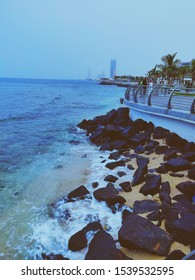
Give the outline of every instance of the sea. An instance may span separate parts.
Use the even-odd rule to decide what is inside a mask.
[[[80,230],[90,222],[100,221],[104,229],[117,239],[117,234],[121,224],[121,211],[114,212],[103,202],[98,202],[92,197],[88,199],[65,203],[63,199],[71,191],[82,185],[86,186],[92,195],[94,190],[92,186],[93,182],[98,182],[100,187],[106,187],[104,179],[108,172],[104,162],[108,160],[109,153],[105,151],[99,151],[98,147],[90,143],[89,139],[83,131],[76,126],[84,119],[92,119],[98,115],[102,115],[115,108],[121,107],[120,100],[124,96],[125,88],[99,85],[98,81],[86,80],[64,80],[22,79],[0,78],[0,85],[0,260],[27,260],[42,259],[42,254],[59,254],[74,260],[83,260],[88,248],[75,253],[68,249],[68,242],[71,236]],[[93,236],[91,231],[87,236],[89,243]],[[54,209],[50,205],[55,205]]]

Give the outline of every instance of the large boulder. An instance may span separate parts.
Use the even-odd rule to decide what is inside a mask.
[[[167,231],[171,233],[175,240],[185,245],[187,245],[191,244],[195,242],[195,214],[189,213],[188,214],[187,212],[183,214],[182,217],[175,220],[171,222],[167,222],[166,220],[165,226]]]
[[[184,147],[187,142],[188,141],[184,139],[179,136],[178,134],[172,132],[167,136],[166,141],[167,145],[170,146],[176,147],[179,148]]]
[[[69,193],[67,197],[68,197],[69,200],[75,199],[79,199],[77,198],[81,199],[85,198],[87,194],[88,196],[89,192],[86,187],[82,185],[83,186],[81,186],[74,190]]]
[[[165,163],[166,170],[167,169],[169,171],[175,172],[179,171],[188,170],[190,166],[189,161],[185,160],[187,159],[179,158],[174,158],[169,160]]]
[[[195,151],[190,151],[185,153],[184,154],[183,152],[182,157],[190,162],[191,162],[195,161]]]
[[[130,249],[138,249],[145,250],[152,253],[160,255],[164,255],[166,256],[169,252],[171,243],[173,242],[172,236],[162,229],[155,225],[149,220],[145,218],[139,216],[135,214],[131,214],[129,213],[124,220],[122,226],[119,231],[118,235],[120,244],[124,247]]]
[[[89,245],[88,251],[85,257],[85,260],[116,260],[125,259],[123,254],[116,248],[115,242],[111,235],[104,231],[105,230],[100,230],[100,231],[96,233]]]
[[[153,138],[156,139],[162,139],[166,138],[169,134],[170,132],[169,130],[159,126],[157,127],[155,127],[153,134]]]
[[[107,163],[106,166],[108,168],[112,170],[119,166],[125,166],[125,162],[122,160],[118,161],[116,161]]]
[[[149,194],[154,195],[158,193],[160,189],[161,179],[161,175],[149,174],[145,176],[145,182],[146,182],[141,188],[139,192],[145,195],[145,196]]]
[[[187,196],[191,197],[195,195],[195,182],[191,181],[185,181],[187,182],[182,182],[177,185],[176,186],[177,189],[181,192]]]
[[[140,165],[136,170],[133,175],[133,179],[131,183],[132,187],[133,186],[137,185],[143,182],[144,181],[144,177],[147,173],[148,172],[148,168],[147,164],[143,165]]]
[[[134,202],[133,209],[133,213],[135,214],[139,214],[143,213],[150,212],[157,210],[161,209],[160,208],[160,204],[157,202],[150,200],[140,200],[142,201],[137,200]]]
[[[92,222],[90,223],[81,230],[77,232],[73,235],[70,238],[68,242],[68,249],[72,251],[79,251],[83,249],[87,246],[87,240],[86,236],[87,232],[91,231],[95,231],[103,229],[100,223],[96,221],[97,222]]]

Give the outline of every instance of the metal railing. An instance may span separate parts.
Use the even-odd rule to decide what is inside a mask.
[[[153,106],[163,108],[170,110],[174,110],[187,112],[195,115],[195,89],[190,88],[186,88],[180,89],[169,86],[158,85],[150,86],[136,85],[132,85],[126,89],[125,94],[125,99],[132,102],[142,104],[149,106]]]

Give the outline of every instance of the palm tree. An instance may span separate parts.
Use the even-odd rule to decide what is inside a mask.
[[[160,65],[161,71],[163,67],[163,69],[166,74],[166,76],[168,80],[168,84],[170,84],[177,75],[177,71],[180,60],[176,59],[175,58],[177,54],[178,53],[174,53],[173,55],[169,54],[165,56],[164,55],[161,59],[164,63],[164,65]]]
[[[192,88],[194,86],[195,78],[195,59],[192,59],[190,68],[190,72],[192,79]]]

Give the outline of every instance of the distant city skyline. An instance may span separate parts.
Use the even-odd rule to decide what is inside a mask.
[[[115,57],[117,61],[117,75],[124,75],[143,76],[157,64],[161,63],[161,56],[177,52],[177,58],[188,62],[195,57],[194,45],[195,41],[192,31],[195,21],[194,13],[195,5],[195,0],[166,0],[162,1],[150,0],[139,0],[135,1],[129,0],[81,0],[74,0],[70,1],[64,0],[0,0],[0,36],[1,40],[0,53],[0,77],[37,78],[80,79],[86,78],[88,69],[91,69],[91,78],[95,78],[104,72],[105,77],[110,77],[110,60]]]

